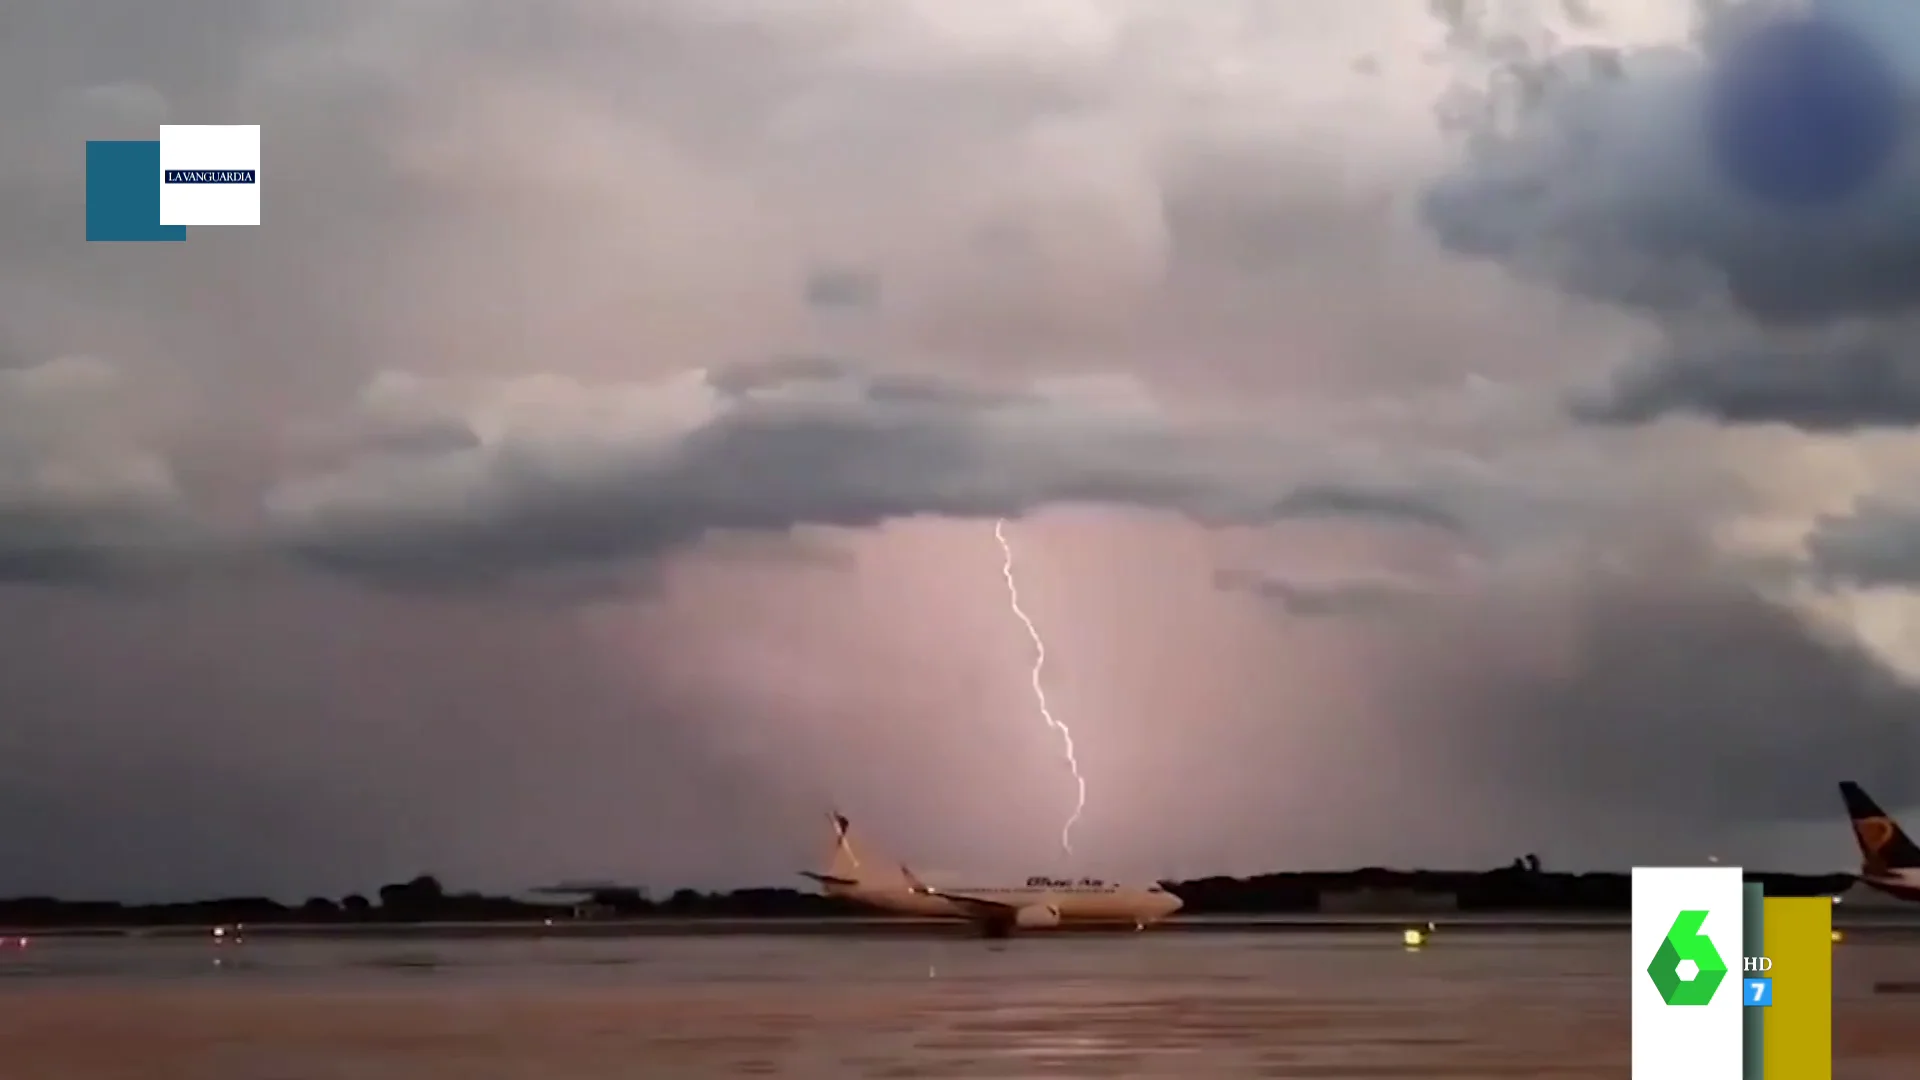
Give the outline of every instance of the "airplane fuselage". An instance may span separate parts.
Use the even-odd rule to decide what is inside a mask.
[[[1091,877],[1070,878],[1039,875],[1026,878],[1023,884],[938,887],[921,880],[904,864],[878,860],[861,861],[848,839],[849,821],[838,812],[828,815],[834,829],[835,847],[825,870],[801,872],[821,885],[826,894],[875,909],[904,915],[969,921],[991,937],[1005,936],[1015,929],[1038,929],[1070,923],[1130,924],[1138,929],[1166,918],[1182,906],[1181,900],[1162,886],[1132,887]]]
[[[1908,870],[1896,870],[1886,873],[1863,874],[1858,877],[1859,882],[1882,893],[1903,901],[1920,902],[1920,872]]]
[[[960,886],[921,890],[904,887],[879,887],[864,883],[848,885],[828,884],[826,893],[895,913],[927,917],[977,920],[980,916],[977,905],[968,905],[963,898],[986,901],[1016,909],[1048,910],[1062,923],[1106,923],[1140,925],[1159,921],[1181,906],[1169,893],[1122,886],[1094,879],[1054,879],[1037,877],[1020,886]]]

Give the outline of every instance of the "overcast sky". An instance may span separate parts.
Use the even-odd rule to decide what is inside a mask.
[[[1674,0],[1568,3],[1206,0],[553,0],[547,3],[24,0],[0,21],[0,894],[342,893],[421,871],[489,889],[586,876],[702,886],[792,883],[826,843],[818,813],[838,804],[875,843],[929,868],[1183,876],[1361,865],[1489,866],[1530,850],[1566,869],[1706,859],[1812,871],[1854,863],[1833,782],[1856,777],[1893,805],[1920,805],[1920,438],[1920,205],[1909,173],[1818,221],[1740,203],[1719,183],[1693,129],[1705,20]],[[161,246],[84,243],[83,141],[151,137],[160,122],[263,124],[263,224]],[[1030,642],[1007,608],[992,520],[1008,516],[1025,606],[1047,639],[1050,702],[1075,735],[1089,797],[1071,861],[1056,850],[1074,782],[1029,696]],[[1920,18],[1848,0],[1848,16],[1873,22],[1907,85],[1920,92]]]

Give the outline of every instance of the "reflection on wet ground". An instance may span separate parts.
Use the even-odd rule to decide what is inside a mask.
[[[192,941],[44,941],[0,956],[0,1038],[7,1080],[532,1080],[637,1080],[738,1076],[813,1078],[1239,1077],[1370,1078],[1625,1077],[1628,1073],[1627,940],[1624,934],[1464,935],[1409,952],[1388,936],[1142,935],[1088,938],[1035,936],[1002,943],[948,939],[652,938],[599,941],[255,941],[232,947]],[[1837,1080],[1910,1079],[1920,1048],[1920,998],[1875,996],[1874,982],[1920,976],[1920,943],[1848,942],[1837,955]]]

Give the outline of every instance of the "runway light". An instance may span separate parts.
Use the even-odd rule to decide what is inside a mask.
[[[1831,941],[1834,943],[1839,943],[1844,941],[1844,935],[1842,931],[1838,930],[1833,930],[1831,933]]]
[[[1408,928],[1403,933],[1403,940],[1405,945],[1410,948],[1418,948],[1426,942],[1427,932],[1417,928]]]

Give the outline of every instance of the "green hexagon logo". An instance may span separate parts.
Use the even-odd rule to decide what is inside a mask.
[[[1667,1005],[1704,1006],[1711,1002],[1728,969],[1711,940],[1700,931],[1709,912],[1700,910],[1685,910],[1679,914],[1646,970]],[[1689,962],[1696,970],[1690,979],[1683,976],[1682,965]]]

